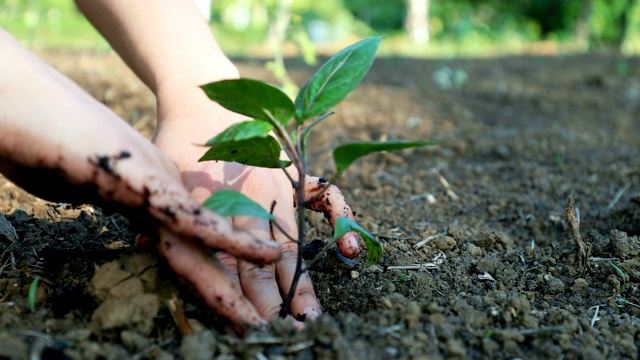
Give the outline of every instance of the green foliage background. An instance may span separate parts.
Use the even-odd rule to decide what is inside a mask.
[[[615,45],[628,52],[636,53],[640,52],[640,0],[430,0],[430,49],[446,49],[448,45],[455,44],[454,49],[472,52],[493,45],[519,44],[544,40],[565,43],[581,40],[586,41],[588,48],[606,45]],[[292,8],[293,17],[290,38],[295,39],[295,31],[306,29],[321,42],[330,42],[354,36],[384,36],[388,39],[382,46],[391,46],[397,51],[404,49],[396,43],[409,42],[403,28],[407,9],[407,0],[294,0]],[[0,0],[0,25],[33,48],[89,48],[104,51],[108,46],[69,0]],[[239,54],[264,44],[273,17],[280,0],[214,0],[212,10],[212,29],[224,48],[232,54]],[[580,33],[580,26],[588,31]]]

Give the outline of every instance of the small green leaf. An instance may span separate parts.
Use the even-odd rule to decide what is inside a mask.
[[[353,221],[345,217],[340,216],[337,220],[334,229],[334,236],[333,240],[337,241],[341,236],[350,231],[354,231],[360,234],[364,241],[368,251],[368,255],[367,264],[370,265],[377,263],[381,260],[383,253],[383,246],[375,239],[376,238],[363,228]]]
[[[303,87],[295,100],[296,118],[299,126],[305,120],[326,112],[345,98],[354,89],[359,85],[373,63],[381,38],[379,37],[365,39],[342,50],[328,60]]]
[[[611,264],[611,265],[618,273],[622,278],[623,279],[623,283],[621,288],[620,290],[620,294],[624,293],[626,289],[626,275],[621,268],[616,265],[612,263]]]
[[[220,190],[213,194],[204,203],[202,206],[224,217],[247,216],[262,218],[274,221],[275,217],[258,204],[239,192],[227,190]]]
[[[295,112],[295,106],[289,97],[283,92],[277,88],[271,85],[260,81],[249,79],[234,79],[232,80],[225,80],[202,85],[201,87],[209,98],[229,110],[259,120],[271,122],[273,118],[285,127],[294,116]]]
[[[29,305],[31,312],[35,312],[36,301],[37,293],[38,286],[40,278],[39,276],[36,276],[32,282],[29,289],[29,295],[28,297]]]
[[[217,160],[231,162],[236,162],[251,166],[274,168],[288,167],[292,163],[289,161],[283,161],[279,159],[281,150],[280,144],[274,137],[268,136],[264,138],[257,137],[238,141],[230,141],[212,144],[209,149],[198,161]]]
[[[390,142],[360,142],[347,144],[336,147],[333,152],[334,161],[336,165],[336,174],[333,181],[339,177],[342,172],[356,160],[364,156],[375,152],[399,150],[439,144],[436,142],[413,142],[394,141]]]
[[[210,146],[216,143],[244,140],[257,137],[261,137],[263,138],[268,136],[269,132],[273,130],[273,126],[269,122],[249,120],[232,125],[216,136],[208,141],[205,145]]]

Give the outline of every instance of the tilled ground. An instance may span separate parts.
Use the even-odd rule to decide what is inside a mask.
[[[0,358],[20,359],[32,356],[81,359],[262,358],[380,359],[399,358],[637,358],[640,353],[640,239],[640,69],[638,59],[625,59],[609,54],[570,56],[451,60],[378,59],[364,83],[313,136],[315,175],[331,172],[329,149],[348,140],[442,140],[437,147],[370,156],[350,169],[339,183],[363,226],[377,235],[386,249],[382,264],[366,267],[363,260],[351,267],[336,260],[331,253],[315,265],[311,274],[326,315],[299,332],[280,322],[273,323],[269,332],[251,332],[243,338],[227,334],[198,301],[192,297],[155,257],[137,253],[127,219],[88,205],[76,208],[35,199],[2,178],[0,183],[0,243]],[[154,100],[148,91],[114,56],[77,53],[44,53],[44,58],[76,81],[149,137],[155,121]],[[185,312],[197,333],[181,338],[167,308],[167,299],[181,297]],[[466,72],[469,81],[456,90],[440,90],[433,79],[445,66]],[[586,254],[580,259],[575,234],[566,221],[568,199],[573,196]],[[243,76],[272,80],[260,61],[237,60]],[[309,213],[309,239],[330,238],[330,230],[319,215]],[[29,309],[28,291],[35,276],[40,276],[35,313]],[[291,73],[300,84],[312,74],[306,67],[292,62]]]

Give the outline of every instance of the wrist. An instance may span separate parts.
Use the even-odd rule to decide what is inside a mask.
[[[156,94],[157,100],[157,126],[154,138],[158,145],[169,143],[174,143],[175,139],[179,138],[191,144],[202,144],[234,123],[246,120],[245,116],[239,115],[223,108],[217,103],[209,99],[200,87],[206,83],[228,79],[239,78],[238,69],[229,61],[213,69],[204,69],[181,74],[165,81],[159,86]]]
[[[216,58],[205,64],[195,64],[185,71],[175,74],[160,76],[157,82],[157,86],[152,90],[158,99],[170,96],[178,96],[185,91],[189,92],[195,89],[201,92],[199,86],[208,83],[228,79],[235,79],[240,77],[237,67],[225,56],[221,54]]]
[[[185,122],[191,124],[198,120],[210,122],[225,122],[229,116],[220,116],[225,110],[208,98],[200,86],[211,82],[239,78],[238,68],[225,58],[215,62],[216,66],[196,69],[164,79],[154,91],[157,99],[158,125],[170,122]],[[232,118],[229,124],[237,121]]]

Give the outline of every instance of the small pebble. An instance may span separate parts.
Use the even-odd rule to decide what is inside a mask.
[[[453,248],[457,245],[457,243],[453,237],[447,236],[439,236],[430,241],[431,246],[439,250],[449,250]]]

